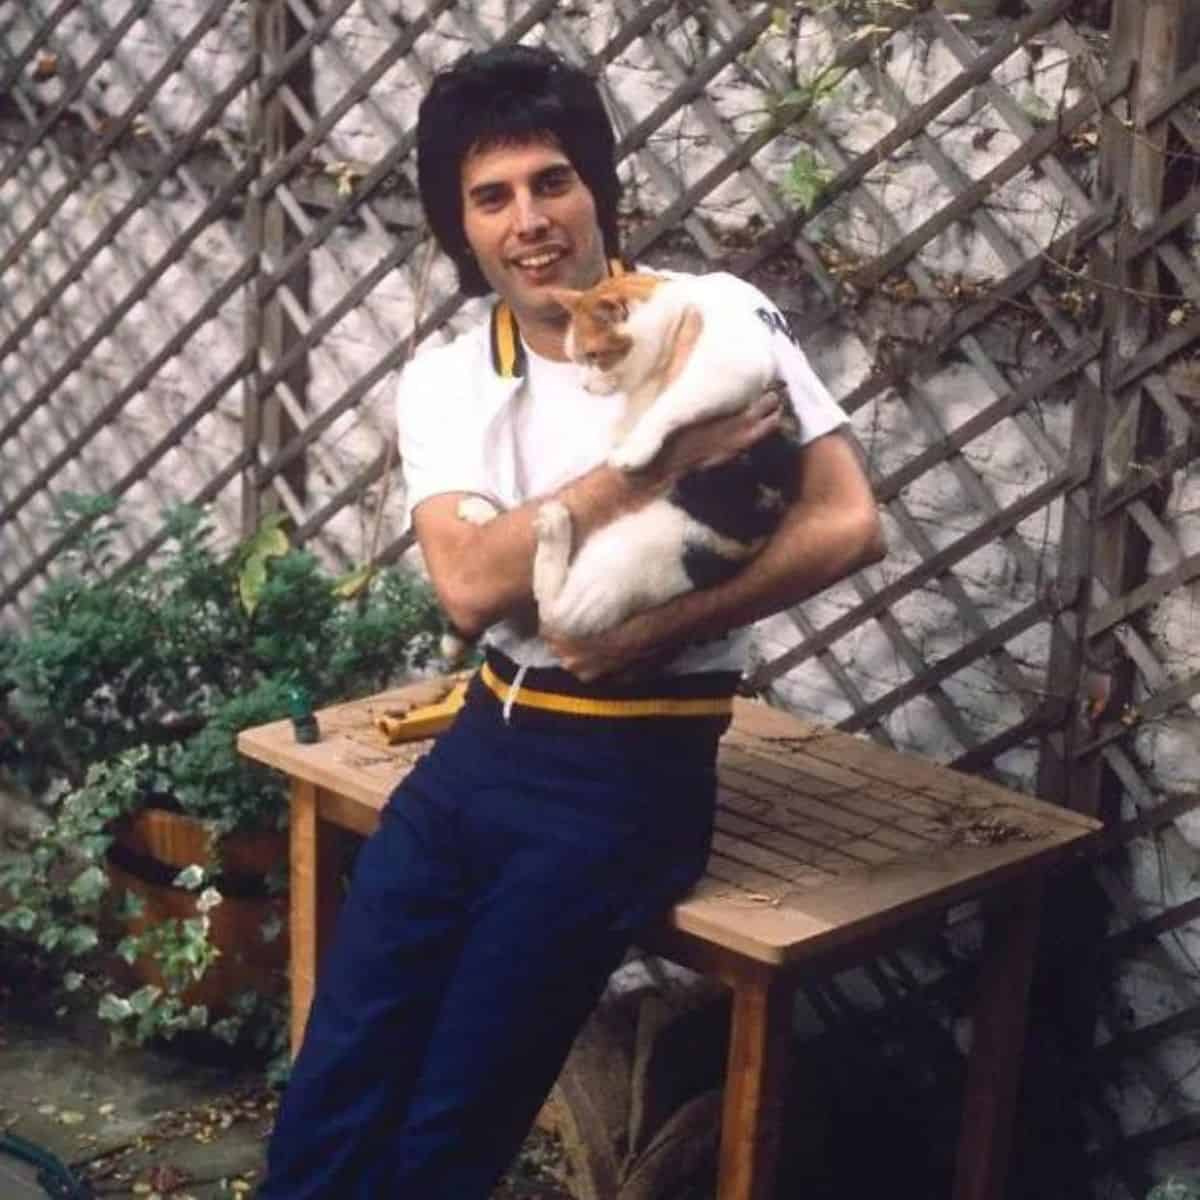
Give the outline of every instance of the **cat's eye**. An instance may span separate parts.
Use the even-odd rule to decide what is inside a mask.
[[[620,301],[614,300],[601,300],[596,305],[597,315],[609,323],[615,324],[626,320],[629,314],[627,305]]]

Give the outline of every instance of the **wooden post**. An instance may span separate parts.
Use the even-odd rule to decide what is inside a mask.
[[[318,816],[317,789],[311,782],[297,779],[292,782],[290,813],[290,845],[289,926],[290,954],[289,971],[291,1000],[290,1043],[293,1057],[299,1050],[315,990],[317,971],[322,953],[328,942],[337,908],[337,830]]]
[[[1006,896],[986,906],[985,946],[981,961],[975,1009],[953,1195],[954,1200],[1003,1200],[1004,1190],[1025,1040],[1027,1004],[1036,947],[1041,890],[1041,882],[1026,882]]]
[[[741,978],[733,984],[733,1007],[722,1116],[719,1165],[719,1200],[769,1200],[774,1196],[780,1128],[791,1037],[792,987],[784,980],[784,973],[762,964],[747,963]]]
[[[1143,468],[1162,453],[1165,441],[1164,414],[1139,382],[1121,388],[1120,372],[1154,337],[1156,308],[1170,286],[1153,247],[1135,254],[1130,249],[1174,201],[1169,122],[1147,120],[1147,109],[1193,63],[1200,44],[1200,15],[1193,0],[1113,0],[1109,71],[1135,64],[1132,92],[1110,104],[1103,123],[1098,198],[1120,200],[1121,218],[1115,233],[1101,240],[1091,274],[1101,294],[1104,337],[1100,393],[1085,379],[1075,391],[1071,452],[1090,463],[1084,519],[1066,507],[1060,542],[1060,561],[1067,586],[1075,588],[1071,611],[1054,624],[1047,689],[1069,700],[1065,725],[1045,740],[1039,765],[1038,794],[1113,823],[1120,815],[1122,788],[1097,739],[1102,732],[1121,730],[1121,718],[1134,699],[1137,670],[1110,629],[1088,628],[1092,614],[1106,602],[1128,594],[1148,577],[1149,543],[1125,505],[1106,500],[1117,486],[1140,477]],[[1052,883],[1044,916],[1043,952],[1034,984],[1034,1010],[1052,1028],[1065,1057],[1085,1057],[1094,1043],[1097,1000],[1108,965],[1099,958],[1108,919],[1108,901],[1088,870],[1082,869]],[[1030,1063],[1031,1087],[1038,1088],[1038,1073],[1056,1068],[1035,1058]],[[1143,492],[1141,497],[1153,510],[1164,502],[1161,489]],[[1085,1120],[1081,1112],[1075,1122],[1082,1144]]]
[[[280,82],[268,92],[263,85],[278,73],[290,52],[303,39],[303,29],[285,0],[260,0],[254,7],[256,47],[261,64],[252,120],[252,142],[260,165],[260,179],[255,183],[246,216],[251,242],[259,251],[258,275],[247,305],[246,336],[257,361],[246,387],[243,442],[249,457],[243,476],[242,509],[243,534],[256,529],[263,513],[279,507],[272,483],[262,479],[261,467],[286,447],[299,430],[284,402],[285,391],[300,409],[306,408],[310,371],[308,354],[302,354],[272,387],[264,385],[264,376],[305,338],[283,301],[285,289],[303,314],[310,311],[310,267],[306,254],[272,290],[264,278],[278,269],[302,238],[275,192],[263,189],[261,177],[300,140],[304,132],[285,100],[285,93],[306,112],[314,111],[311,53],[301,53]],[[306,457],[301,454],[278,475],[301,503],[306,495]],[[288,186],[284,179],[275,188]]]
[[[1048,674],[1048,690],[1073,698],[1067,725],[1044,745],[1039,772],[1039,794],[1078,810],[1112,819],[1119,813],[1120,783],[1106,770],[1102,753],[1087,748],[1101,724],[1116,721],[1133,698],[1136,670],[1110,631],[1087,632],[1089,614],[1106,600],[1122,596],[1146,579],[1149,541],[1122,506],[1105,512],[1104,495],[1162,452],[1165,445],[1164,417],[1139,383],[1120,389],[1116,384],[1123,366],[1149,342],[1156,299],[1164,290],[1163,275],[1153,248],[1133,253],[1129,249],[1163,212],[1169,186],[1168,121],[1146,122],[1146,109],[1191,62],[1197,43],[1197,19],[1187,0],[1114,0],[1110,44],[1110,71],[1131,62],[1137,66],[1132,93],[1113,102],[1105,116],[1098,188],[1102,199],[1119,196],[1123,212],[1115,235],[1104,240],[1092,273],[1102,294],[1106,350],[1102,364],[1102,398],[1085,382],[1077,392],[1072,451],[1091,460],[1092,476],[1087,491],[1090,515],[1085,524],[1068,507],[1061,535],[1065,583],[1078,586],[1072,613],[1056,627]],[[1162,502],[1161,493],[1142,496],[1152,507]]]

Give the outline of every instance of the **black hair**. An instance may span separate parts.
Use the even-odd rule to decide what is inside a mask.
[[[464,234],[461,183],[462,164],[473,148],[529,141],[551,134],[593,196],[606,256],[620,257],[617,210],[620,187],[614,161],[615,137],[593,78],[547,49],[516,45],[468,53],[437,75],[419,109],[417,132],[418,183],[423,208],[438,244],[456,265],[463,294],[480,297],[492,290],[473,258]]]

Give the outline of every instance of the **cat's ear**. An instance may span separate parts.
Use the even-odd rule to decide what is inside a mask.
[[[546,287],[543,292],[552,300],[557,303],[569,313],[573,314],[577,310],[580,300],[584,293],[578,290],[556,287]]]
[[[596,301],[593,307],[593,314],[605,324],[614,325],[624,322],[629,317],[629,307],[623,300],[611,298],[604,298]]]

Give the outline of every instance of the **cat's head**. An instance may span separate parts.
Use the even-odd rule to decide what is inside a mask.
[[[570,317],[565,346],[566,355],[576,362],[601,372],[610,372],[618,368],[633,348],[634,340],[628,327],[629,317],[636,306],[649,298],[659,281],[652,276],[629,274],[603,280],[589,289],[581,291],[563,288],[547,288],[546,294],[564,308]]]

